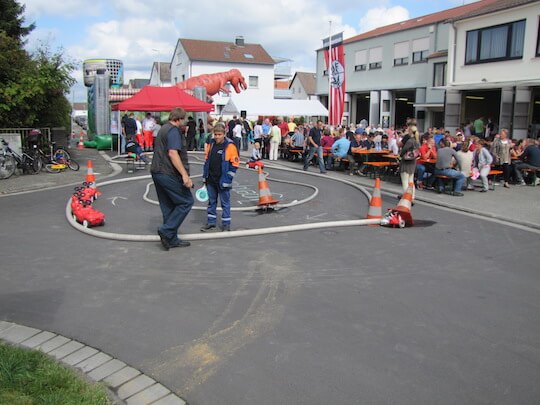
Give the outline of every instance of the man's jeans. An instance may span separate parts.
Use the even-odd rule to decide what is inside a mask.
[[[152,173],[152,177],[154,182],[159,202],[163,217],[163,223],[159,228],[160,232],[166,236],[169,241],[173,242],[177,240],[177,234],[179,228],[190,211],[194,201],[193,196],[190,189],[184,186],[180,177],[167,175],[159,173]]]
[[[463,173],[454,169],[446,168],[448,169],[435,169],[434,174],[435,176],[439,175],[443,175],[448,177],[454,180],[454,192],[461,192],[465,181],[465,177]],[[444,186],[442,180],[438,178],[438,188],[440,191],[444,191]]]
[[[236,137],[236,135],[233,139],[233,141],[237,148],[238,152],[239,153],[241,149],[241,145],[242,139],[241,137]]]
[[[323,157],[323,147],[319,145],[318,147],[310,146],[308,147],[308,151],[306,155],[306,157],[304,161],[304,168],[303,166],[304,171],[308,169],[310,163],[313,158],[315,153],[319,154],[318,155],[318,157],[320,172],[322,173],[326,172],[325,165]]]
[[[207,184],[208,197],[207,220],[208,225],[217,225],[217,203],[218,195],[221,202],[222,212],[222,225],[230,225],[231,221],[230,189],[221,188],[216,185],[212,184]]]

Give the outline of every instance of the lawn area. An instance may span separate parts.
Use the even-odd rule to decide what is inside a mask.
[[[97,384],[89,383],[72,370],[62,366],[51,359],[41,352],[28,350],[0,343],[0,405],[109,405],[113,403],[108,397],[103,387]]]

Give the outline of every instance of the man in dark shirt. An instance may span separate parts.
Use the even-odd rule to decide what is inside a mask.
[[[196,142],[195,141],[196,134],[197,130],[197,126],[195,120],[190,116],[189,115],[188,120],[186,127],[186,134],[187,150],[190,151],[194,150]]]
[[[515,165],[515,175],[520,185],[526,185],[521,170],[526,169],[531,169],[535,170],[540,168],[540,147],[536,145],[534,139],[525,139],[525,149],[520,158],[522,163]],[[534,176],[533,185],[538,185],[538,179],[536,175]]]
[[[356,128],[353,141],[351,141],[348,153],[349,167],[349,175],[354,175],[355,170],[360,176],[365,176],[361,170],[364,166],[362,158],[357,155],[353,153],[352,149],[362,148],[363,149],[367,149],[363,145],[362,137],[364,134],[364,128]],[[358,169],[359,162],[361,165],[360,169]]]
[[[189,174],[189,166],[186,148],[185,139],[180,132],[179,128],[182,124],[186,114],[182,108],[174,108],[169,115],[169,122],[162,126],[156,138],[154,145],[154,154],[151,166],[151,172],[163,217],[163,223],[158,229],[158,234],[165,249],[190,246],[189,242],[178,239],[178,229],[190,211],[194,202],[191,190],[193,184]]]
[[[454,196],[463,196],[462,190],[465,179],[464,173],[453,168],[453,164],[452,159],[454,158],[457,162],[457,153],[454,149],[450,147],[450,143],[446,138],[441,141],[443,147],[438,150],[437,155],[437,161],[435,166],[434,175],[437,176],[446,176],[454,180],[454,190],[452,194]],[[441,179],[438,179],[438,193],[443,193],[444,185]]]
[[[317,154],[319,163],[320,173],[326,173],[325,163],[323,157],[323,148],[321,144],[323,125],[322,121],[318,119],[316,126],[311,129],[309,133],[307,141],[306,140],[307,150],[306,157],[304,161],[304,165],[303,170],[307,171],[310,163],[316,152]]]

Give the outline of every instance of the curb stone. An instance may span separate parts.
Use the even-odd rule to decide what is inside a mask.
[[[110,397],[116,404],[137,405],[188,405],[186,401],[176,395],[163,385],[123,362],[103,352],[79,342],[57,334],[6,321],[0,321],[0,340],[12,345],[44,352],[52,359],[69,368],[74,369],[85,376],[88,380],[104,384]]]

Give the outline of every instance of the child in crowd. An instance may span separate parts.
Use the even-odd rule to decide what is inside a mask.
[[[136,159],[139,160],[143,161],[145,164],[149,163],[146,157],[144,156],[142,148],[136,141],[132,140],[128,140],[125,147],[126,147],[126,152],[129,154],[127,155],[132,154],[136,155]]]
[[[254,162],[258,161],[262,159],[261,151],[260,149],[261,147],[259,142],[255,142],[253,146],[252,153],[250,160],[250,162]]]

